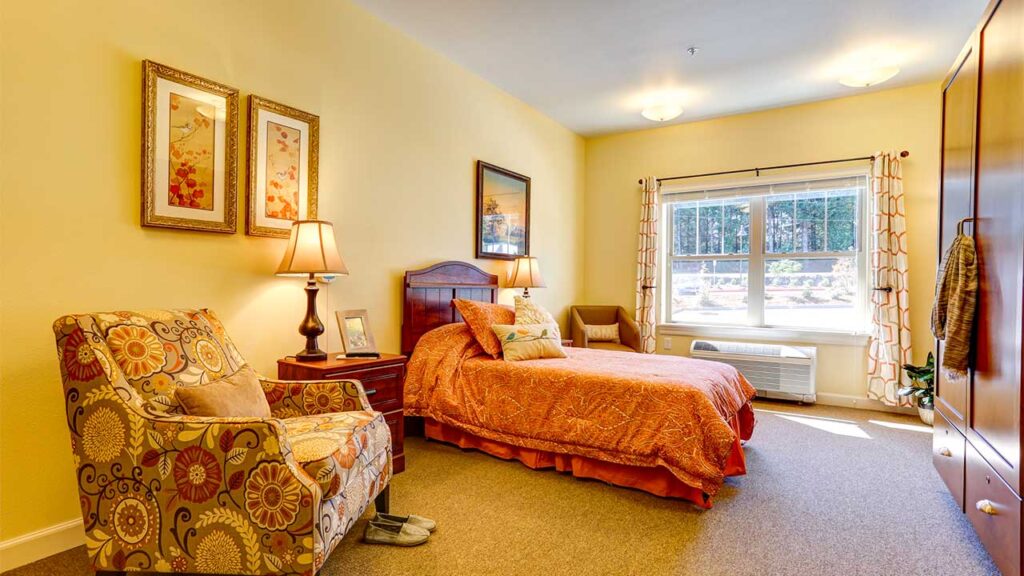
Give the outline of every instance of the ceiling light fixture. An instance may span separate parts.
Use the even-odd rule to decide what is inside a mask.
[[[683,111],[682,107],[677,104],[666,104],[668,103],[649,106],[643,109],[641,113],[643,117],[656,122],[663,122],[671,120],[681,115]]]
[[[840,77],[839,82],[843,85],[855,88],[862,88],[880,84],[894,77],[900,72],[900,68],[896,66],[879,66],[877,67],[866,67],[852,70]]]

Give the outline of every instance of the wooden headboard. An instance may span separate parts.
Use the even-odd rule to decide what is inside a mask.
[[[484,271],[471,264],[455,261],[447,261],[419,270],[406,271],[404,279],[403,319],[401,334],[401,348],[403,354],[410,354],[421,336],[427,332],[442,325],[461,321],[462,317],[450,302],[456,298],[495,303],[498,286],[498,276]]]

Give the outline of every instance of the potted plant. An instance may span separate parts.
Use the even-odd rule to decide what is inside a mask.
[[[898,392],[899,396],[911,397],[916,400],[919,416],[924,423],[932,426],[934,419],[934,355],[929,351],[926,362],[923,366],[917,366],[910,364],[904,364],[903,369],[912,382],[910,386],[901,387]]]

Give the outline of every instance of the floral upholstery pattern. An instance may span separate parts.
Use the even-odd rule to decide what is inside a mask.
[[[313,575],[372,500],[386,486],[391,474],[391,436],[380,414],[372,410],[358,381],[300,382],[260,381],[275,415],[271,419],[197,417],[185,415],[173,398],[176,387],[199,385],[233,373],[246,364],[213,313],[207,310],[163,310],[63,316],[54,325],[89,556],[95,570],[264,575],[268,574]]]
[[[388,445],[390,433],[382,414],[375,412],[360,411],[328,414],[320,416],[302,416],[285,420],[286,435],[292,447],[293,456],[309,476],[319,484],[325,499],[332,498],[340,493],[342,488],[348,485],[351,474],[369,466],[374,466],[376,461],[388,455],[384,449]],[[358,461],[361,465],[355,466]]]

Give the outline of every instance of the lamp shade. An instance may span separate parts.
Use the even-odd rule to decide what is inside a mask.
[[[333,226],[330,222],[315,220],[295,221],[292,226],[288,245],[277,271],[276,275],[329,275],[333,274],[347,275],[348,271],[338,252],[334,234]]]
[[[545,282],[540,272],[537,258],[528,256],[516,258],[513,266],[508,278],[508,287],[513,288],[529,288],[546,287]]]

